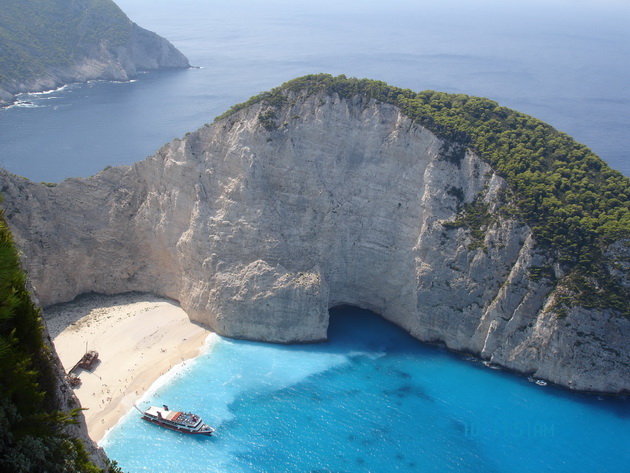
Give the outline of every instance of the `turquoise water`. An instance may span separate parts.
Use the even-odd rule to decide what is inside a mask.
[[[76,85],[46,96],[23,96],[18,106],[0,110],[0,166],[36,181],[58,182],[68,177],[92,175],[109,165],[131,164],[153,154],[165,143],[201,127],[237,103],[298,76],[321,72],[382,80],[393,85],[418,91],[427,89],[489,97],[506,106],[540,118],[590,147],[614,168],[630,176],[629,144],[630,110],[630,2],[607,0],[448,0],[297,0],[118,0],[120,6],[133,21],[170,39],[198,69],[142,74],[137,82]]]
[[[102,442],[106,452],[128,472],[394,472],[602,472],[625,471],[630,463],[630,401],[574,394],[551,386],[539,386],[520,376],[487,368],[483,364],[435,347],[423,345],[374,314],[355,308],[333,309],[328,344],[281,346],[219,338],[211,351],[185,366],[140,402],[140,407],[163,404],[196,412],[217,429],[214,437],[195,438],[172,432],[142,421],[136,411],[124,419]]]

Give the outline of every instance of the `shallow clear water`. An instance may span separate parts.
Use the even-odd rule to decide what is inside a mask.
[[[195,438],[172,432],[142,421],[135,410],[109,433],[102,446],[128,472],[382,472],[570,472],[623,471],[630,462],[630,402],[575,394],[550,386],[539,386],[522,377],[488,368],[482,364],[435,347],[423,345],[373,313],[349,307],[332,310],[328,344],[284,346],[220,339],[209,353],[189,363],[140,402],[140,407],[163,404],[196,412],[217,429],[214,437]]]
[[[0,165],[34,180],[56,182],[68,177],[92,175],[108,165],[131,164],[152,154],[165,143],[203,126],[233,105],[303,74],[323,72],[383,80],[393,85],[418,91],[428,89],[489,97],[506,106],[540,118],[589,146],[613,167],[630,176],[629,142],[630,118],[630,3],[612,0],[552,1],[456,0],[445,2],[434,0],[339,0],[335,1],[243,0],[118,0],[119,4],[133,21],[168,38],[200,69],[142,74],[135,83],[95,83],[67,88],[59,93],[22,97],[19,105],[0,111]]]

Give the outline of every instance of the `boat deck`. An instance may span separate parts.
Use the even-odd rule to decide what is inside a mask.
[[[185,433],[192,434],[213,435],[214,429],[208,425],[204,424],[200,416],[189,412],[170,410],[167,406],[161,407],[152,406],[143,413],[143,419],[167,428],[173,430]]]
[[[199,421],[200,417],[194,414],[180,411],[169,410],[162,408],[151,406],[145,413],[154,417],[160,417],[165,420],[176,423],[183,424],[191,426],[195,426]]]

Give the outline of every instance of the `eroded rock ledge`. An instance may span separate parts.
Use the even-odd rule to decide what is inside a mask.
[[[500,211],[505,183],[485,162],[469,152],[459,162],[447,157],[448,147],[430,131],[412,122],[398,108],[358,96],[348,101],[336,95],[288,93],[287,103],[270,114],[264,103],[255,104],[165,146],[154,156],[132,166],[108,169],[89,179],[69,179],[51,189],[4,173],[0,179],[6,213],[41,305],[55,304],[89,291],[112,294],[129,291],[151,292],[178,300],[191,318],[227,336],[277,342],[305,342],[326,339],[329,307],[347,303],[375,311],[423,341],[442,342],[452,349],[474,353],[497,364],[578,390],[613,392],[630,391],[630,321],[603,310],[574,309],[561,318],[548,309],[555,299],[554,287],[546,278],[530,278],[530,267],[554,266],[536,247],[529,227]],[[479,198],[495,216],[477,244],[468,229],[451,225],[463,205]]]

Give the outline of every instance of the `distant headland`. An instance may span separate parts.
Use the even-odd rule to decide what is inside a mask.
[[[186,57],[165,39],[133,23],[112,0],[79,0],[71,2],[64,0],[51,0],[43,2],[36,0],[4,1],[0,15],[0,106],[12,103],[17,93],[46,91],[57,88],[65,84],[99,79],[106,80],[128,80],[136,77],[138,72],[163,68],[185,68],[190,67]]]

